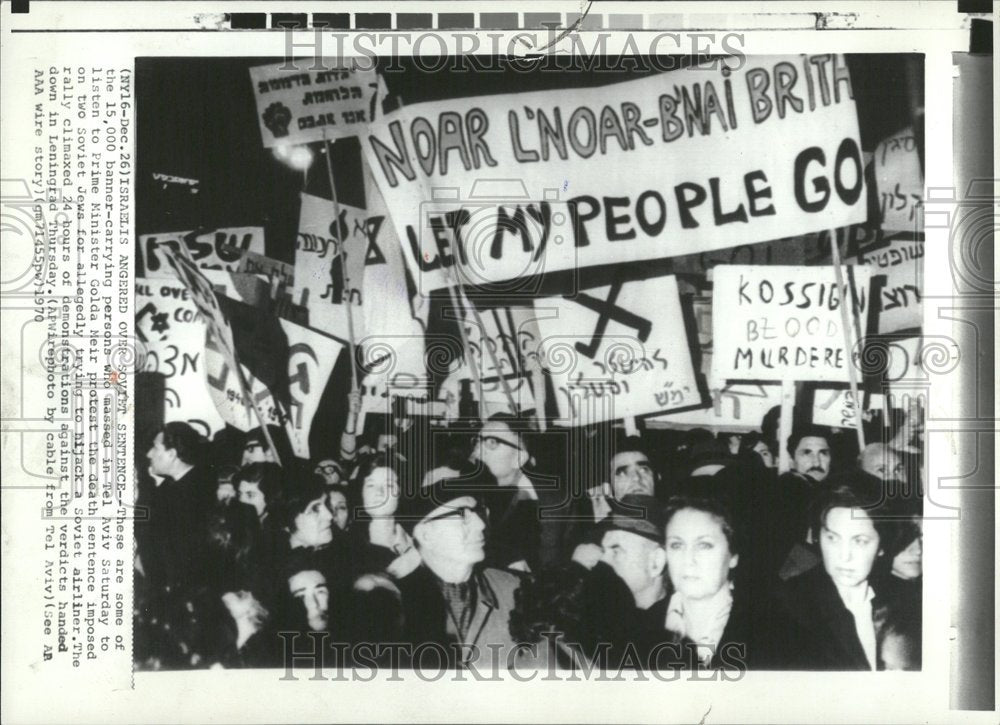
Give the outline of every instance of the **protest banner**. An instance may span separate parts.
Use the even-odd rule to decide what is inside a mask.
[[[710,430],[742,433],[760,430],[763,419],[769,410],[781,404],[781,387],[775,384],[733,383],[710,389],[710,404],[703,408],[654,416],[646,419],[646,427],[651,428],[675,428],[687,430],[693,427],[705,428]]]
[[[225,427],[225,422],[207,394],[206,364],[204,356],[205,322],[185,287],[175,280],[137,277],[135,282],[136,298],[136,332],[139,356],[136,367],[138,371],[164,374],[164,422],[188,422],[204,435],[210,436]]]
[[[881,214],[881,226],[882,230],[918,232],[923,232],[923,216],[921,210],[924,193],[924,185],[917,144],[913,128],[909,127],[880,142],[873,155],[874,172]]]
[[[379,114],[379,78],[374,70],[358,70],[353,68],[291,69],[284,63],[249,68],[263,146],[268,149],[282,144],[301,144],[357,134]],[[300,66],[314,66],[320,60],[310,60],[301,62]]]
[[[303,193],[301,200],[294,269],[293,300],[309,309],[309,327],[345,340],[348,336],[347,303],[359,308],[362,304],[362,279],[368,248],[365,210],[341,204],[339,224],[335,221],[334,207],[329,200]],[[334,266],[347,264],[343,277]],[[362,317],[355,314],[355,326],[363,325]],[[339,241],[342,237],[345,241],[342,249]],[[345,277],[348,283],[346,289],[342,281]]]
[[[812,233],[776,240],[740,245],[729,248],[676,257],[672,259],[672,272],[677,275],[685,274],[705,276],[714,266],[739,264],[748,265],[768,265],[778,263],[798,265],[817,263],[822,254],[821,243],[828,234]],[[828,252],[824,261],[829,262]]]
[[[454,99],[406,106],[372,124],[361,144],[393,217],[409,266],[420,289],[436,289],[448,285],[446,270],[454,269],[459,281],[478,284],[519,280],[550,271],[671,257],[807,233],[867,220],[866,196],[856,110],[850,76],[843,56],[827,55],[754,57],[734,71],[719,63],[597,87]]]
[[[366,209],[363,224],[363,239],[357,242],[357,247],[366,250],[360,279],[362,289],[371,291],[375,296],[371,303],[362,305],[362,315],[356,317],[361,331],[358,342],[362,349],[365,374],[362,384],[364,390],[406,397],[423,396],[427,391],[428,379],[424,361],[424,334],[426,327],[427,305],[414,306],[421,298],[411,300],[401,248],[385,204],[367,166],[363,164],[365,185]]]
[[[285,427],[296,456],[306,458],[310,455],[308,442],[312,421],[343,345],[334,339],[286,320],[279,321],[288,339],[288,356],[287,363],[290,398],[290,409],[282,412],[276,404],[271,390],[245,365],[240,365],[249,395],[253,397],[253,403],[247,399],[239,380],[226,356],[210,338],[205,343],[209,393],[224,420],[240,430],[247,431],[260,425],[254,404],[266,423]]]
[[[208,280],[214,291],[222,294],[231,299],[257,307],[266,305],[270,298],[270,286],[267,278],[259,274],[234,273],[215,270],[201,270],[202,275]]]
[[[844,428],[856,428],[857,422],[858,406],[852,391],[848,389],[818,388],[814,394],[814,402],[812,410],[812,422],[817,425]],[[885,395],[874,393],[868,395],[867,410],[882,410],[885,403]]]
[[[217,338],[227,354],[232,355],[235,348],[232,331],[211,283],[195,265],[185,246],[163,246],[161,251],[175,276],[187,290],[190,298],[201,314],[211,333]]]
[[[856,259],[859,264],[871,266],[872,272],[872,282],[873,304],[878,314],[877,332],[883,334],[921,327],[923,317],[922,292],[924,275],[922,265],[924,253],[924,243],[908,234],[860,251]]]
[[[719,266],[714,269],[713,309],[726,314],[713,314],[713,374],[719,380],[823,381],[848,382],[856,334],[848,328],[846,341],[840,307],[844,300],[850,300],[850,285],[844,283],[847,293],[836,285],[834,267],[762,266],[735,266]],[[867,266],[845,267],[845,275],[853,275],[859,314],[863,317],[867,310],[870,270]]]
[[[242,255],[239,265],[238,271],[244,274],[257,274],[262,275],[278,286],[284,288],[292,288],[294,284],[294,266],[248,250]]]
[[[561,424],[575,426],[644,415],[700,404],[675,278],[666,276],[587,290],[570,297],[553,297],[536,300],[535,307],[541,338],[541,363],[549,372],[556,392]],[[655,310],[655,316],[645,317]]]
[[[138,254],[138,263],[147,278],[166,277],[174,276],[162,252],[161,245],[183,245],[189,257],[198,268],[237,272],[244,252],[263,254],[265,250],[263,227],[233,227],[210,230],[197,230],[139,235]]]

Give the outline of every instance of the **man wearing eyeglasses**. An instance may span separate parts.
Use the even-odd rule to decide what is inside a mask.
[[[411,529],[414,542],[420,553],[422,565],[399,581],[404,617],[404,638],[413,645],[435,643],[439,654],[447,654],[447,666],[476,667],[480,672],[513,667],[522,654],[510,633],[510,615],[514,608],[514,596],[520,585],[520,578],[512,573],[484,565],[486,543],[487,515],[478,495],[490,483],[479,476],[465,479],[446,478],[420,490],[407,504],[403,522]]]
[[[486,493],[485,500],[489,508],[491,534],[486,561],[495,566],[522,571],[530,571],[538,569],[541,529],[538,514],[538,495],[532,482],[524,472],[524,468],[532,458],[525,446],[519,422],[508,414],[494,414],[483,426],[473,443],[471,460],[482,464],[495,477],[498,488]]]

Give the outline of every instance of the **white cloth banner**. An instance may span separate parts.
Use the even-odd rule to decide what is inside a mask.
[[[410,268],[422,291],[448,286],[450,277],[473,284],[519,281],[544,272],[677,256],[797,235],[867,221],[866,192],[856,110],[849,72],[842,55],[750,57],[740,70],[698,67],[605,86],[454,99],[403,107],[373,124],[361,144],[391,212]]]

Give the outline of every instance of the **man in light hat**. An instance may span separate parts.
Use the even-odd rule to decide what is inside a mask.
[[[420,490],[407,502],[400,520],[411,532],[422,561],[421,566],[398,582],[402,598],[405,640],[415,646],[431,644],[444,661],[438,662],[428,653],[425,665],[437,667],[474,667],[481,672],[512,668],[525,651],[517,649],[510,631],[510,617],[521,580],[516,574],[482,565],[485,556],[487,515],[480,498],[484,487],[492,484],[479,476],[463,478],[443,478]]]

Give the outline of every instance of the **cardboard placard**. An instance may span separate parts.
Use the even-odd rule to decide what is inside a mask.
[[[865,320],[869,295],[870,269],[865,266],[844,267],[845,290],[837,287],[834,267],[764,266],[735,266],[719,266],[714,269],[713,310],[726,312],[713,314],[713,373],[717,380],[824,381],[848,382],[856,338],[853,330],[847,330],[849,342],[845,341],[840,305],[850,298],[849,275],[853,275],[860,319]]]
[[[535,307],[541,334],[542,364],[549,372],[556,392],[562,425],[582,425],[688,407],[700,403],[675,278],[667,276],[588,290],[569,298],[555,297],[536,300]]]
[[[263,145],[266,149],[282,144],[299,144],[359,134],[379,113],[379,83],[376,71],[328,67],[313,69],[316,64],[324,65],[322,58],[293,61],[300,69],[288,68],[290,62],[249,68]]]

